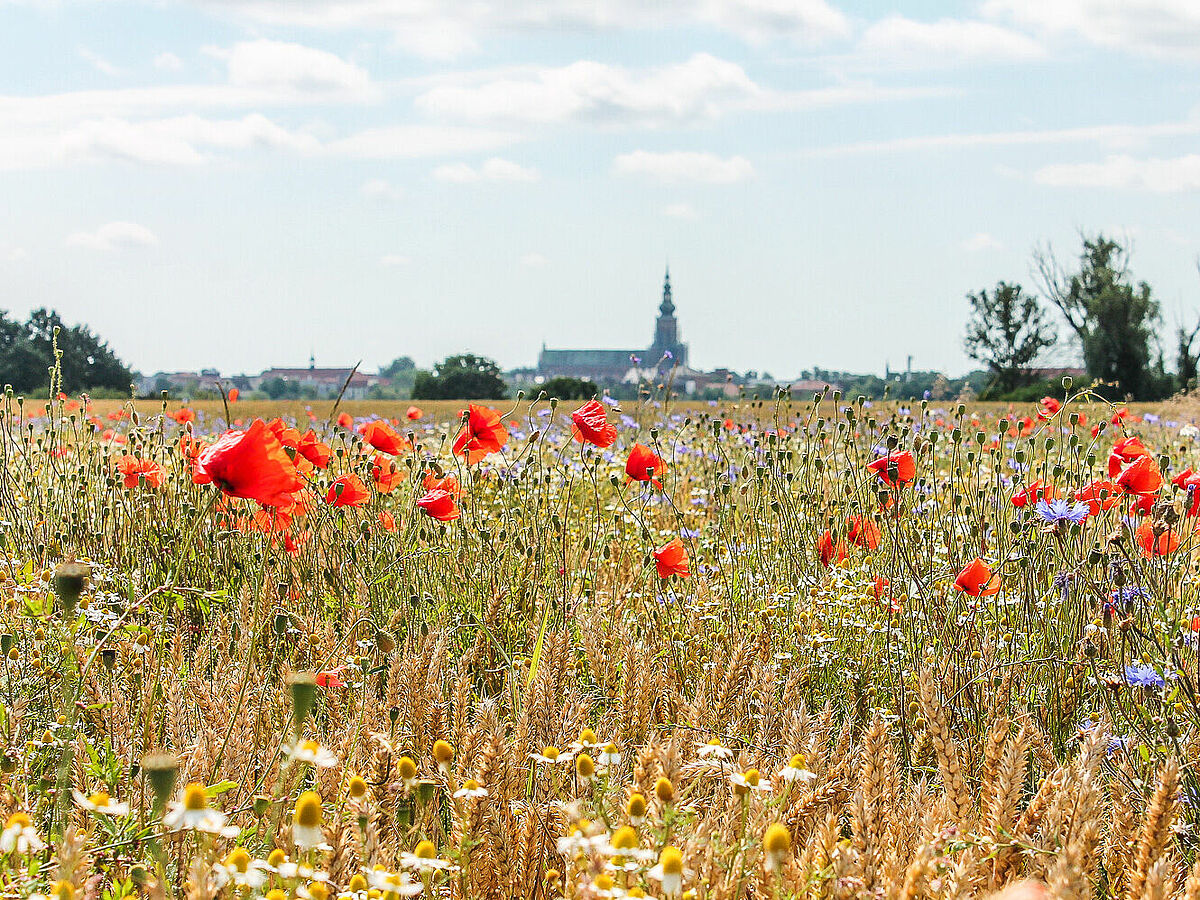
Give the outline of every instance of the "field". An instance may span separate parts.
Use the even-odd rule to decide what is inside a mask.
[[[473,898],[922,898],[1047,897],[1200,898],[1195,829],[1200,794],[1200,599],[1197,595],[1200,403],[1127,409],[1069,390],[1040,404],[874,403],[831,395],[692,405],[565,403],[427,404],[355,402],[251,403],[224,405],[3,400],[0,724],[0,897],[118,900],[125,897]]]

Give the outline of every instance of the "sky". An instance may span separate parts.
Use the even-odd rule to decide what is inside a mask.
[[[973,366],[961,350],[968,294],[1002,279],[1032,285],[1031,251],[1047,243],[1066,264],[1078,253],[1080,232],[1103,231],[1131,243],[1133,276],[1151,282],[1163,304],[1165,332],[1200,313],[1200,4],[1194,0],[894,0],[337,0],[0,0],[0,305],[20,316],[41,305],[92,327],[133,367],[147,373],[215,367],[228,374],[307,364],[377,367],[403,354],[423,365],[467,349],[511,367],[535,364],[539,348],[647,347],[668,261],[680,327],[694,367],[768,371],[781,378],[820,368],[881,373],[886,364],[961,373]]]

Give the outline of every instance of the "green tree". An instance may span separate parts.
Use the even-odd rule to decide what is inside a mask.
[[[1133,283],[1129,272],[1129,253],[1122,245],[1100,234],[1092,238],[1084,237],[1078,272],[1066,274],[1048,248],[1035,253],[1035,265],[1047,296],[1060,311],[1079,340],[1088,374],[1093,378],[1116,384],[1119,392],[1140,399],[1151,399],[1162,392],[1162,376],[1152,364],[1152,344],[1160,318],[1160,308],[1147,282]]]
[[[501,377],[499,366],[493,360],[471,354],[451,355],[435,366],[433,373],[419,372],[414,381],[412,395],[413,399],[503,399],[507,394],[507,386]]]
[[[564,376],[557,376],[547,380],[540,388],[549,397],[555,397],[562,400],[588,400],[599,396],[601,390],[595,383],[587,379]]]
[[[414,360],[408,356],[399,356],[387,365],[380,369],[380,375],[390,379],[395,379],[400,376],[406,374],[413,373],[416,368]]]
[[[125,392],[129,390],[133,374],[107,345],[85,325],[66,326],[57,312],[43,308],[33,311],[23,325],[9,318],[7,313],[0,312],[0,379],[20,392],[29,393],[48,389],[50,382],[49,372],[55,361],[54,351],[55,333],[57,328],[57,345],[61,355],[62,390],[73,393],[85,390],[103,389]]]
[[[1042,352],[1056,342],[1055,329],[1037,296],[1024,292],[1021,285],[1000,281],[990,293],[985,289],[966,295],[971,308],[963,348],[969,357],[985,365],[992,374],[994,393],[1011,392],[1029,380],[1029,368]]]

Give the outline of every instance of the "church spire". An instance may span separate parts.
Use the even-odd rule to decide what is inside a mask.
[[[673,316],[675,311],[675,307],[673,303],[669,272],[669,264],[664,278],[663,293],[663,298],[659,308],[660,314],[664,316]]]

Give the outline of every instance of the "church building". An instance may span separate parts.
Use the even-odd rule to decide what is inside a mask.
[[[653,370],[668,371],[676,366],[686,370],[688,347],[680,339],[668,269],[664,279],[662,297],[656,322],[653,342],[648,349],[592,349],[570,350],[548,349],[543,345],[538,362],[538,375],[544,378],[559,376],[576,377],[609,384],[636,379],[639,371]]]

